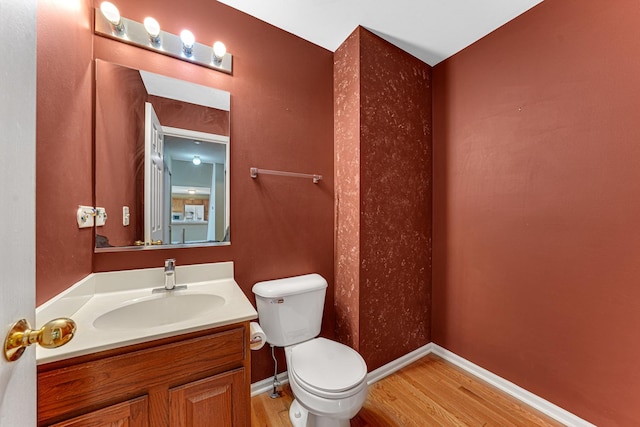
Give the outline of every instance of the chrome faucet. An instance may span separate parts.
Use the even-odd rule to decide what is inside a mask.
[[[175,265],[176,259],[166,259],[164,267],[164,288],[167,290],[174,290],[176,281],[175,276]]]
[[[175,269],[176,265],[176,259],[166,259],[164,267],[164,287],[160,288],[156,288],[152,289],[152,293],[164,293],[168,291],[172,294],[174,290],[175,291],[187,289],[187,285],[176,285],[176,274]]]

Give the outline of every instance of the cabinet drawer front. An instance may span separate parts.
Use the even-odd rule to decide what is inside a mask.
[[[38,414],[39,426],[46,420],[59,420],[146,394],[153,388],[179,385],[217,373],[224,370],[242,366],[245,353],[244,345],[245,341],[244,328],[240,327],[215,334],[172,343],[45,372],[38,374]]]

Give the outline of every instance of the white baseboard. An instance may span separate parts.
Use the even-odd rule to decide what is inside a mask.
[[[516,399],[567,426],[574,427],[597,427],[588,422],[552,403],[477,365],[457,355],[434,343],[429,343],[367,374],[367,383],[370,385],[394,373],[425,356],[432,353],[457,366],[474,376],[488,383]],[[251,396],[271,391],[273,382],[273,376],[251,385]],[[288,376],[286,371],[279,374],[277,378],[280,384],[288,383]]]
[[[255,383],[251,384],[251,396],[253,396],[267,392],[271,392],[273,388],[273,376],[270,377]],[[277,380],[281,386],[282,385],[288,383],[288,371],[277,374]]]
[[[576,427],[595,427],[595,425],[588,422],[552,403],[485,369],[431,342],[432,346],[432,353],[457,366],[474,376],[486,382],[527,405],[543,413],[561,423],[567,426]]]
[[[368,373],[367,380],[368,386],[396,372],[412,363],[429,354],[432,353],[433,343],[429,343],[411,352]]]

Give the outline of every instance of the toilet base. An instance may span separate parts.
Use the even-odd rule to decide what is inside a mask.
[[[350,420],[338,419],[327,417],[321,417],[311,413],[300,404],[297,399],[294,399],[289,410],[289,416],[293,427],[350,427]]]

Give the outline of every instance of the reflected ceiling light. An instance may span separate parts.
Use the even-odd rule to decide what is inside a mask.
[[[215,64],[220,64],[222,61],[226,53],[226,47],[224,43],[220,41],[216,41],[213,45],[213,60]]]
[[[150,40],[153,45],[160,45],[160,26],[157,20],[152,17],[146,17],[143,22],[145,30],[147,31]]]
[[[201,164],[201,160],[199,156],[195,155],[197,156],[194,156],[192,161],[194,165],[199,165]]]
[[[120,33],[124,31],[124,25],[121,16],[117,7],[112,3],[106,1],[101,3],[100,8],[101,12],[108,21],[112,25],[113,29]]]
[[[193,47],[195,43],[195,37],[191,31],[187,30],[183,30],[180,34],[180,38],[182,42],[183,52],[186,57],[191,57],[193,52]]]
[[[197,191],[193,189],[189,189],[188,192],[190,194],[195,194],[196,192]]]

